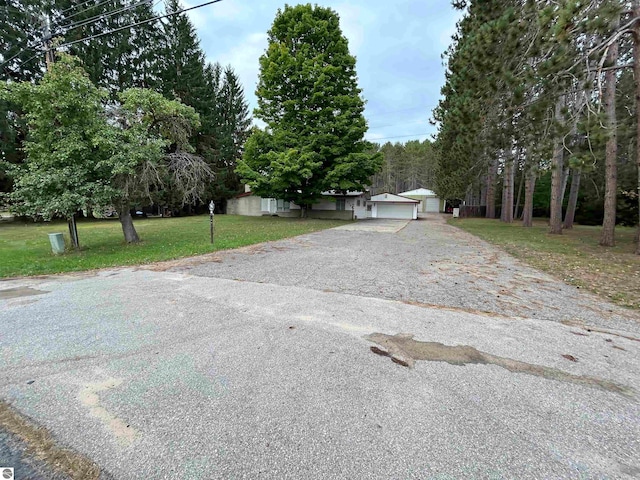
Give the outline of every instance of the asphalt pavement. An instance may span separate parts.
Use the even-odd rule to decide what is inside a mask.
[[[299,478],[435,478],[640,478],[640,324],[637,313],[617,307],[524,265],[487,244],[434,218],[377,230],[364,220],[357,229],[332,229],[290,239],[183,261],[74,275],[12,280],[0,283],[0,398],[52,434],[57,443],[97,462],[105,476],[118,479]]]

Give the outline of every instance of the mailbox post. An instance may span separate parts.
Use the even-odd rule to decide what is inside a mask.
[[[212,245],[214,242],[214,215],[215,205],[213,200],[212,200],[209,205],[210,219],[210,239]]]

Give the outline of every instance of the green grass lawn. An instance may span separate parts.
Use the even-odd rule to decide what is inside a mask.
[[[81,252],[69,251],[63,255],[52,255],[47,233],[64,232],[66,244],[69,245],[69,235],[66,223],[56,222],[35,224],[11,223],[0,224],[0,277],[9,277],[79,271],[107,267],[142,264],[185,257],[285,238],[333,227],[346,223],[345,221],[283,218],[275,217],[248,217],[229,215],[215,215],[215,245],[210,245],[209,226],[209,215],[175,218],[158,218],[133,220],[142,242],[136,245],[125,244],[119,221],[115,219],[95,221],[79,222],[78,228]]]
[[[636,309],[640,308],[640,256],[634,254],[635,245],[633,241],[636,229],[627,227],[616,227],[616,247],[608,248],[599,246],[601,227],[585,226],[576,225],[573,229],[564,231],[562,235],[548,235],[548,222],[543,219],[536,219],[532,228],[523,228],[520,221],[509,224],[489,219],[471,218],[467,219],[450,219],[448,223],[459,227],[491,243],[499,246],[514,256],[571,284],[588,289],[597,294],[605,296],[616,303]]]

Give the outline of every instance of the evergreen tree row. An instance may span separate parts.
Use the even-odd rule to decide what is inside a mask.
[[[594,215],[602,218],[601,245],[612,246],[619,205],[628,219],[628,208],[634,208],[638,224],[638,180],[640,176],[637,134],[639,127],[636,102],[640,99],[640,60],[640,29],[640,0],[595,1],[471,0],[452,2],[465,12],[447,54],[447,69],[442,101],[433,113],[440,127],[436,145],[437,162],[436,189],[441,196],[463,200],[469,204],[486,205],[487,218],[495,218],[499,205],[501,221],[511,222],[522,214],[524,226],[531,226],[537,179],[548,177],[550,233],[558,234],[572,226],[580,200],[589,203]],[[634,76],[631,67],[638,69]]]
[[[200,117],[202,128],[192,141],[195,151],[207,161],[216,175],[207,196],[221,203],[238,191],[240,185],[235,172],[235,165],[242,155],[244,143],[249,134],[251,120],[243,89],[238,77],[231,66],[207,63],[196,32],[186,14],[182,13],[60,48],[81,59],[91,81],[98,86],[107,90],[112,103],[117,102],[118,94],[128,88],[148,88],[163,94],[167,99],[179,101],[194,108]],[[1,62],[6,62],[0,69],[0,80],[21,81],[38,81],[46,70],[42,40],[48,31],[53,42],[61,45],[148,20],[158,15],[153,9],[153,3],[136,0],[94,0],[87,2],[72,0],[53,0],[46,2],[31,0],[7,0],[0,10],[0,51],[4,53]],[[24,161],[20,146],[25,136],[25,129],[14,107],[0,102],[0,150],[3,160],[13,163]],[[0,191],[10,191],[11,181],[0,167]],[[183,8],[177,0],[167,0],[166,13],[177,12]]]

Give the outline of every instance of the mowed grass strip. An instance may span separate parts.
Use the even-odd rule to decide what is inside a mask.
[[[80,252],[68,251],[62,255],[52,255],[48,234],[57,232],[64,233],[66,244],[69,245],[68,225],[64,222],[38,223],[12,223],[0,224],[0,277],[26,276],[88,270],[107,267],[143,264],[197,255],[295,236],[345,224],[346,221],[222,215],[215,215],[215,245],[210,245],[209,215],[187,217],[138,219],[134,223],[142,242],[135,245],[126,245],[119,221],[115,219],[79,222],[78,229],[81,248]]]
[[[506,224],[498,220],[470,218],[471,219],[450,219],[449,223],[477,236],[488,242],[499,246],[515,257],[568,283],[589,290],[594,293],[605,297],[620,305],[640,310],[640,256],[634,254],[635,246],[634,241],[635,229],[628,227],[616,227],[616,246],[608,248],[599,246],[601,227],[576,225],[573,229],[563,231],[562,235],[548,235],[548,222],[543,219],[536,219],[532,228],[523,228],[520,222]]]

